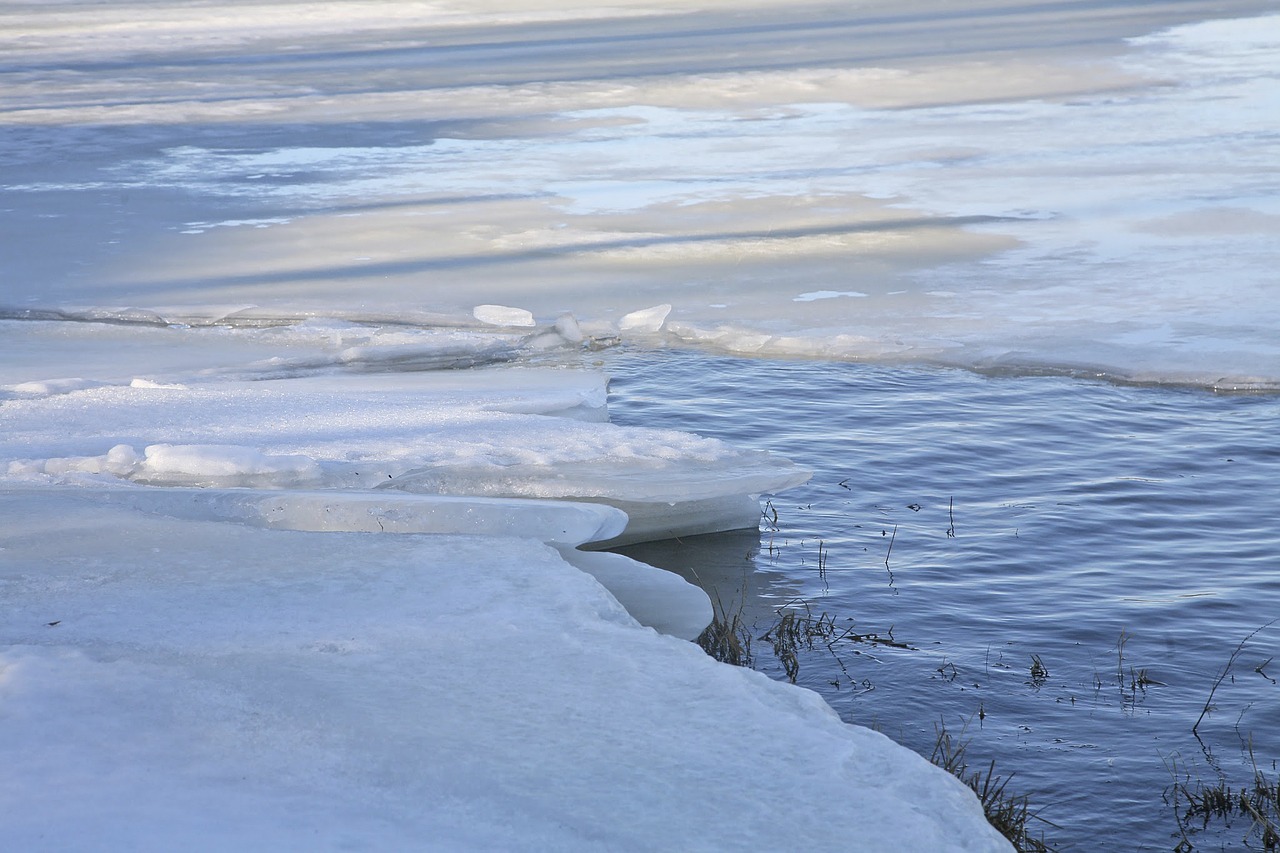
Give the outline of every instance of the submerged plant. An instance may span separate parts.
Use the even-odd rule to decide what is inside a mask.
[[[1192,729],[1192,734],[1199,738],[1198,729],[1205,716],[1210,713],[1214,708],[1213,702],[1215,694],[1223,682],[1230,674],[1233,666],[1244,650],[1249,641],[1260,632],[1273,625],[1279,620],[1273,619],[1250,633],[1235,647],[1223,669],[1214,682],[1198,718]],[[1265,664],[1254,670],[1262,674]]]
[[[1029,684],[1038,689],[1046,683],[1049,677],[1049,671],[1038,654],[1032,654],[1031,659]]]
[[[769,642],[789,681],[795,683],[800,670],[799,652],[812,651],[820,646],[830,653],[845,676],[854,679],[837,653],[838,644],[845,643],[908,649],[912,647],[895,639],[891,627],[885,636],[873,632],[859,633],[850,617],[848,625],[843,627],[836,624],[835,618],[824,612],[815,616],[806,601],[796,599],[778,610],[778,620],[757,639]]]
[[[1175,850],[1186,853],[1196,850],[1195,836],[1210,831],[1211,824],[1218,833],[1233,829],[1233,822],[1248,820],[1248,825],[1240,841],[1247,850],[1280,851],[1280,779],[1270,777],[1259,767],[1254,753],[1252,735],[1247,738],[1241,735],[1241,748],[1251,771],[1249,780],[1236,789],[1231,786],[1228,777],[1209,745],[1200,737],[1199,726],[1215,708],[1214,696],[1228,677],[1234,682],[1233,668],[1252,638],[1279,620],[1273,620],[1256,629],[1241,640],[1231,653],[1225,665],[1214,681],[1200,714],[1191,730],[1215,775],[1214,783],[1208,784],[1184,771],[1178,772],[1175,759],[1165,762],[1173,775],[1173,783],[1164,791],[1164,799],[1173,809],[1179,836]],[[1254,667],[1254,672],[1275,683],[1264,671],[1270,659]],[[1273,759],[1271,765],[1273,773],[1277,763]],[[1238,719],[1235,731],[1240,734]]]
[[[782,613],[778,621],[759,638],[771,643],[775,655],[781,664],[789,681],[795,684],[800,668],[797,652],[803,648],[812,649],[815,642],[828,642],[837,634],[834,620],[824,613],[815,619],[807,609],[805,613],[790,610]]]
[[[1173,808],[1180,838],[1176,850],[1188,853],[1196,849],[1193,837],[1208,830],[1212,822],[1230,830],[1234,821],[1247,819],[1250,823],[1242,839],[1246,849],[1280,852],[1280,780],[1270,778],[1258,768],[1250,749],[1249,756],[1254,769],[1252,781],[1234,790],[1222,775],[1211,785],[1199,780],[1192,781],[1190,775],[1185,773],[1166,790],[1164,798]]]

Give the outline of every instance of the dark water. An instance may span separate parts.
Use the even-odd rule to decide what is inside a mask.
[[[1280,749],[1280,655],[1280,624],[1262,629],[1242,647],[1193,736],[1216,679],[1246,636],[1280,614],[1280,396],[1220,396],[1203,391],[1119,386],[1065,378],[980,376],[968,372],[842,364],[731,359],[684,351],[605,353],[604,368],[613,376],[611,410],[616,423],[672,426],[783,454],[815,470],[811,483],[770,499],[760,530],[629,548],[631,555],[696,577],[754,627],[754,665],[783,679],[783,668],[761,635],[784,608],[829,616],[864,639],[817,644],[799,655],[798,682],[820,692],[845,720],[878,728],[916,751],[931,752],[939,723],[968,740],[971,767],[995,763],[1056,827],[1043,827],[1047,842],[1078,850],[1171,850],[1180,836],[1164,793],[1176,777],[1239,785],[1253,779],[1245,744],[1274,782]],[[1195,836],[1197,850],[1239,847],[1249,822],[1237,820],[1229,830]]]

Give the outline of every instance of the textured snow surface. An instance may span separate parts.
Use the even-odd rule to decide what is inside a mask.
[[[7,847],[32,850],[791,849],[801,838],[810,849],[1000,850],[974,799],[958,782],[877,733],[843,724],[816,694],[712,661],[692,644],[639,627],[608,593],[549,547],[515,537],[296,532],[158,517],[46,490],[0,493],[0,574],[6,613],[0,632],[0,818]]]

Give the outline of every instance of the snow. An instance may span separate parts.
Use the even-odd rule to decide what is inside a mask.
[[[358,373],[309,353],[282,375],[269,359],[212,371],[163,371],[144,381],[121,374],[83,383],[15,382],[0,393],[0,583],[7,604],[0,645],[0,747],[11,781],[0,789],[0,816],[11,844],[47,850],[139,849],[691,849],[844,845],[852,825],[866,845],[985,850],[1004,846],[961,783],[878,734],[845,724],[813,693],[713,661],[690,642],[712,618],[708,596],[676,576],[615,553],[579,549],[630,538],[756,525],[759,495],[803,480],[808,473],[781,459],[685,433],[609,424],[605,377],[589,371],[519,367]],[[289,339],[294,350],[316,347],[327,335]]]
[[[7,602],[0,662],[0,748],[6,765],[0,808],[8,845],[41,850],[626,849],[789,849],[800,838],[820,849],[844,849],[852,835],[867,849],[998,849],[971,796],[958,782],[872,731],[843,724],[815,694],[715,662],[691,644],[638,626],[613,597],[549,546],[515,537],[288,531],[159,516],[122,506],[86,503],[71,492],[35,489],[0,493],[0,515],[5,516],[0,571]]]

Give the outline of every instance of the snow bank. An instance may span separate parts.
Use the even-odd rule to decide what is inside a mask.
[[[0,491],[0,579],[6,591],[6,617],[0,629],[0,750],[6,766],[0,809],[8,845],[43,850],[630,849],[832,849],[1007,850],[985,821],[975,800],[957,781],[877,733],[843,724],[816,694],[711,661],[693,645],[639,627],[607,592],[550,548],[521,538],[286,531],[154,516],[46,490]]]

